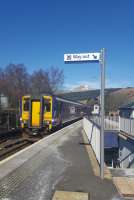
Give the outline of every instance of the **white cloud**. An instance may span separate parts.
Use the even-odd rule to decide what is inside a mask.
[[[76,88],[82,87],[86,89],[84,90],[88,89],[86,90],[92,89],[96,89],[100,87],[99,84],[100,84],[97,80],[95,81],[90,81],[92,82],[88,81],[90,82],[86,81],[80,81],[75,83],[77,84],[64,84],[64,88],[67,90],[71,90],[70,91],[77,89]]]
[[[99,89],[101,87],[100,80],[94,80],[90,81],[81,81],[77,82],[74,84],[64,84],[64,89],[69,91],[73,91],[77,89],[78,88],[83,87],[83,90],[85,87],[85,91],[87,88],[87,90],[94,89]],[[133,85],[128,81],[124,80],[115,81],[108,79],[106,79],[106,82],[105,87],[108,88],[123,88],[128,87]]]

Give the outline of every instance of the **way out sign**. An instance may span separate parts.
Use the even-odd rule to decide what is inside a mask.
[[[64,54],[64,61],[65,63],[78,62],[99,62],[100,60],[100,53],[96,52],[98,53],[86,53],[72,54]]]

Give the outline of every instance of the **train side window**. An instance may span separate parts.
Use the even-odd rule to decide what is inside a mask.
[[[29,100],[27,100],[29,99],[25,100],[24,105],[24,111],[29,111]]]
[[[61,111],[61,102],[58,102],[58,113],[62,112]]]

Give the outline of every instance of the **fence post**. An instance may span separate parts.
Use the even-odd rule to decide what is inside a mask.
[[[121,131],[121,123],[120,125],[121,121],[121,117],[119,115],[119,131]]]

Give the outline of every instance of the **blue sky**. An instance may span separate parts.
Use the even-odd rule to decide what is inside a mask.
[[[0,67],[3,67],[10,63],[24,63],[27,67],[29,72],[41,67],[45,69],[53,65],[58,67],[64,69],[65,79],[65,87],[72,87],[81,84],[88,84],[92,87],[99,87],[100,71],[100,66],[97,64],[72,64],[68,65],[64,64],[63,57],[64,53],[98,52],[102,47],[106,48],[106,87],[121,87],[134,86],[134,80],[133,76],[134,72],[134,10],[134,0],[67,0],[22,0],[0,0]]]

